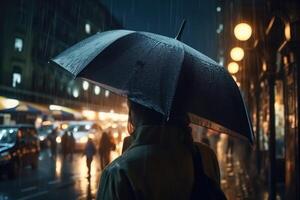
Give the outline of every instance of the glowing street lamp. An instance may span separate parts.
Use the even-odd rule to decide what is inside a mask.
[[[228,65],[228,69],[229,73],[234,74],[238,72],[239,70],[239,65],[235,62],[230,62]]]
[[[247,40],[251,37],[252,33],[252,29],[250,25],[246,23],[240,23],[236,25],[234,29],[234,34],[237,39],[242,41],[246,41]]]
[[[244,57],[244,50],[242,48],[238,47],[234,47],[230,52],[230,54],[231,58],[235,61],[241,61]]]

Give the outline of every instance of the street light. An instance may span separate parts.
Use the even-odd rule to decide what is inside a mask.
[[[242,48],[238,47],[234,47],[230,52],[230,54],[231,58],[235,61],[241,61],[244,57],[244,50]]]
[[[240,23],[236,25],[234,29],[234,34],[237,39],[242,41],[246,41],[247,40],[251,37],[252,33],[252,29],[250,25],[246,23]]]
[[[238,72],[239,71],[239,67],[238,63],[234,62],[230,62],[228,65],[228,69],[229,73],[234,74]]]

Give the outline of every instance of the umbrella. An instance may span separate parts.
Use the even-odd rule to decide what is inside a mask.
[[[185,102],[187,110],[190,114],[193,122],[215,130],[238,136],[243,136],[253,143],[253,134],[250,121],[241,95],[238,87],[228,72],[224,67],[220,66],[214,61],[201,53],[178,40],[160,35],[147,32],[141,32],[126,30],[114,30],[96,34],[76,44],[55,57],[52,61],[62,67],[74,76],[83,78],[121,95],[126,95],[129,99],[159,112],[169,117],[178,84],[180,75],[183,74],[188,77],[184,87],[189,91]]]
[[[53,116],[56,120],[74,120],[75,118],[75,117],[72,113],[61,110],[54,110],[51,112]]]
[[[42,111],[32,106],[25,104],[21,104],[13,108],[6,109],[0,110],[0,113],[6,113],[15,114],[19,113],[30,114],[35,114],[37,115],[42,114]]]

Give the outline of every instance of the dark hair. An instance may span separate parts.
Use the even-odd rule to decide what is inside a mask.
[[[177,126],[186,127],[189,125],[190,121],[188,116],[187,113],[183,112],[171,112],[171,114],[168,118],[162,114],[152,109],[146,107],[140,104],[134,102],[130,100],[128,100],[129,112],[129,120],[128,118],[129,123],[131,123],[133,127],[135,127],[143,125],[170,125]]]

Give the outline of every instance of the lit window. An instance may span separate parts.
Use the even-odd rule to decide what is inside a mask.
[[[85,32],[88,34],[90,34],[91,30],[91,28],[90,24],[86,23],[85,26]]]
[[[18,86],[21,82],[21,74],[19,73],[13,73],[12,78],[12,85],[13,87],[17,87],[17,84]]]
[[[14,46],[15,50],[18,50],[16,51],[21,52],[23,48],[23,40],[20,38],[15,38],[15,41]]]
[[[216,8],[217,12],[221,12],[221,7],[217,6],[219,7]]]

